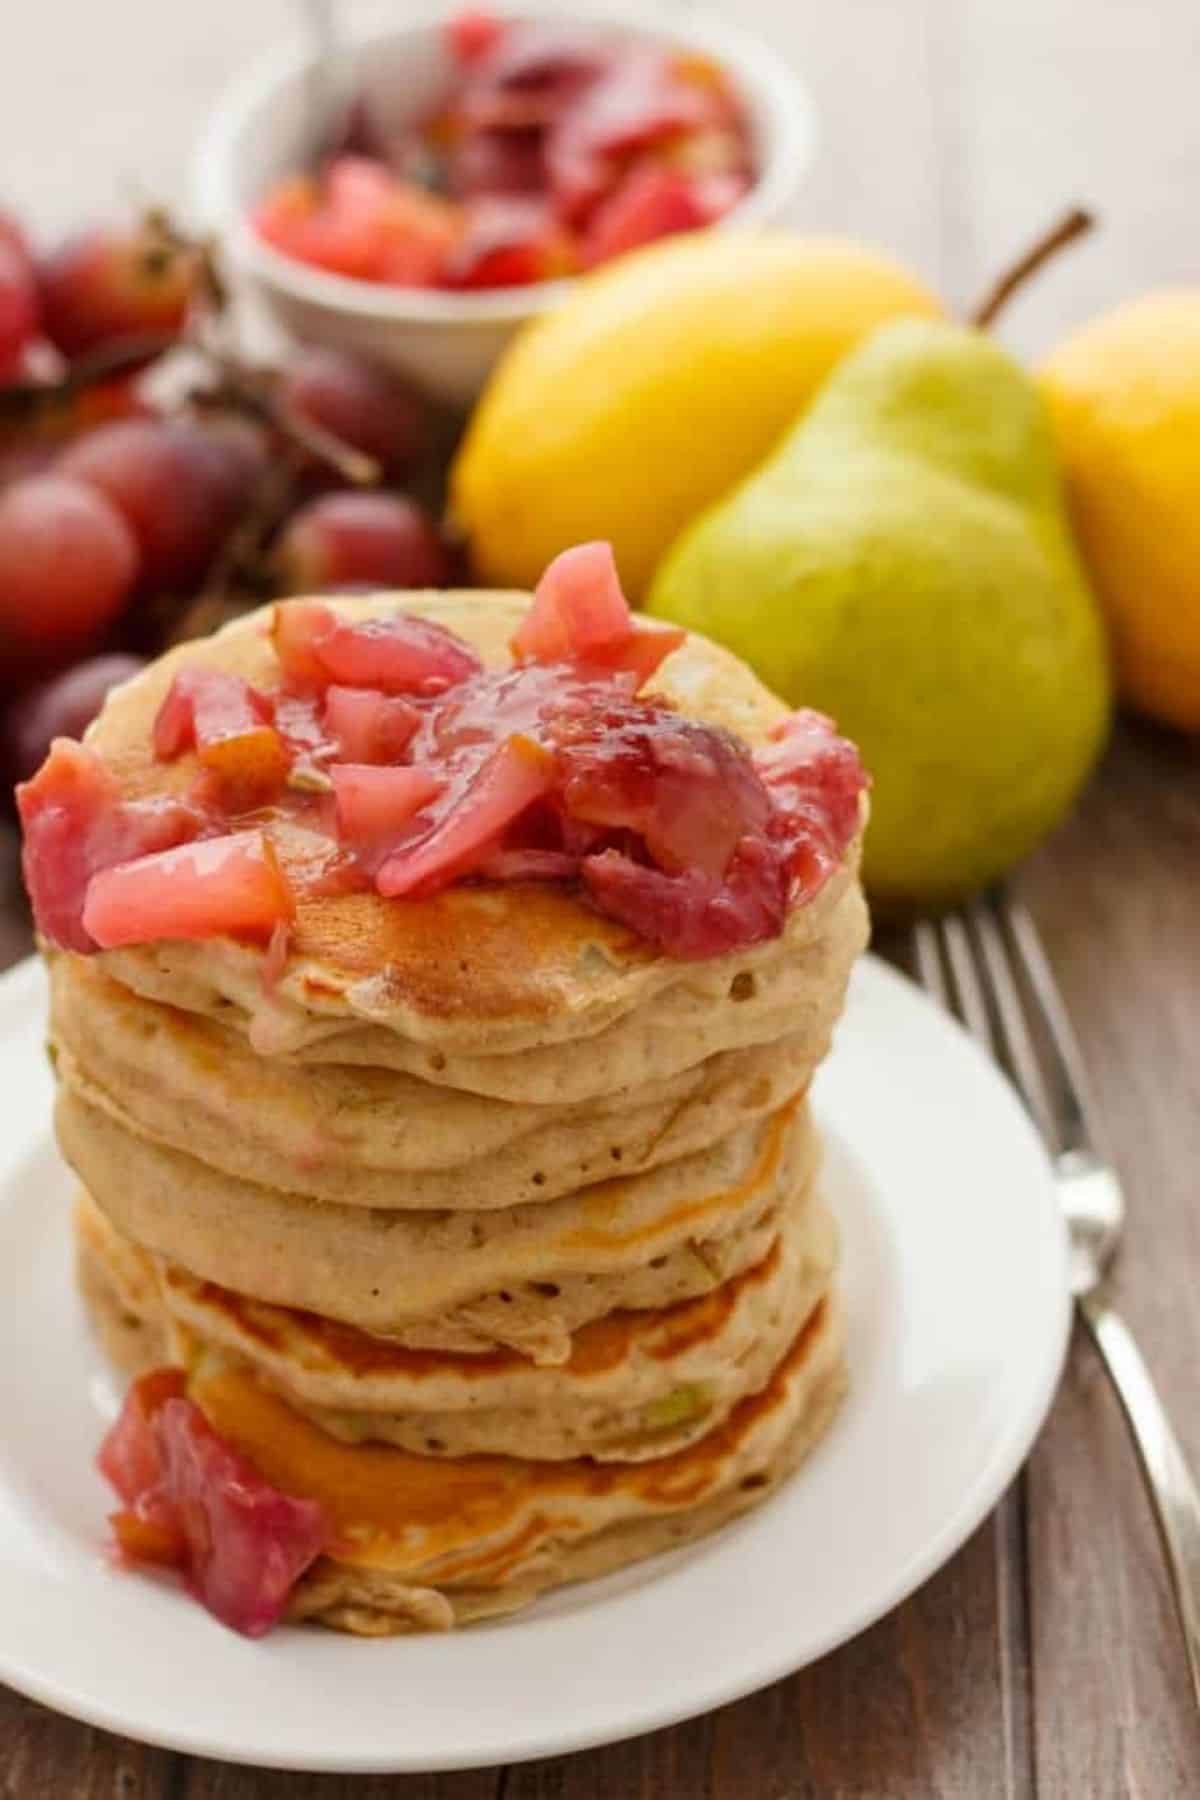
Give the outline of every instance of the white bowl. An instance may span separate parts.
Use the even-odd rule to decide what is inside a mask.
[[[485,292],[461,293],[370,284],[322,271],[285,256],[260,239],[248,222],[248,210],[277,178],[294,169],[301,155],[312,54],[306,45],[293,41],[256,63],[220,98],[198,148],[193,169],[193,200],[204,226],[219,233],[236,271],[248,278],[283,326],[299,338],[360,350],[397,367],[443,401],[466,406],[474,397],[503,346],[523,322],[557,304],[571,285],[569,279]],[[500,8],[504,15],[610,27],[636,41],[665,43],[711,55],[729,72],[745,108],[759,173],[751,190],[714,229],[762,226],[784,214],[812,158],[815,114],[805,86],[767,45],[720,19],[688,12],[587,5],[541,14],[534,8]],[[452,73],[441,30],[449,10],[446,5],[397,22],[394,5],[387,23],[351,22],[347,38],[359,78],[372,94],[380,116],[398,124],[419,113]]]

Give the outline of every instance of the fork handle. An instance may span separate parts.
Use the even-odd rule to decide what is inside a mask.
[[[1109,1304],[1102,1287],[1079,1298],[1079,1306],[1113,1382],[1135,1442],[1164,1543],[1186,1646],[1195,1698],[1200,1707],[1200,1493],[1136,1341],[1122,1319]]]

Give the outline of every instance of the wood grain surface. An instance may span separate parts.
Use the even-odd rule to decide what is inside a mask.
[[[1026,1800],[1182,1799],[1200,1792],[1200,1735],[1159,1548],[1122,1420],[1089,1345],[1078,1341],[1049,1423],[1013,1492],[952,1562],[892,1616],[813,1668],[707,1718],[624,1745],[549,1762],[459,1776],[346,1779],[273,1774],[174,1757],[88,1730],[0,1689],[0,1794],[7,1800],[546,1800]],[[822,144],[796,215],[806,227],[860,234],[891,246],[964,307],[997,267],[1067,199],[1093,203],[1106,226],[1013,306],[1002,335],[1033,356],[1073,321],[1146,286],[1200,277],[1194,202],[1200,179],[1200,8],[1177,0],[738,0],[738,17],[760,28],[808,75],[822,116]],[[1070,1003],[1131,1204],[1131,1231],[1116,1283],[1119,1302],[1142,1341],[1187,1449],[1200,1465],[1200,1319],[1195,1271],[1200,1267],[1200,748],[1140,726],[1124,726],[1078,811],[1021,878]],[[0,162],[5,194],[51,226],[106,208],[130,192],[183,194],[189,145],[220,82],[285,22],[285,0],[212,0],[191,8],[145,0],[41,0],[16,26],[22,55],[0,59]],[[29,944],[10,842],[0,858],[0,960],[13,960]]]

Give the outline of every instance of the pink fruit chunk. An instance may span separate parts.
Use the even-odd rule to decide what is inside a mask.
[[[281,1619],[294,1584],[321,1552],[330,1534],[320,1503],[284,1494],[260,1476],[252,1463],[214,1432],[195,1403],[185,1399],[170,1399],[154,1420],[164,1465],[164,1489],[174,1504],[186,1542],[188,1587],[220,1621],[246,1636],[260,1637]]]
[[[580,223],[609,189],[618,160],[636,150],[663,143],[722,120],[729,103],[715,87],[684,79],[668,58],[654,50],[623,56],[562,115],[548,134],[546,161],[551,190],[564,218]]]
[[[497,848],[505,829],[552,789],[555,757],[529,738],[514,734],[498,746],[459,793],[455,794],[427,833],[389,857],[379,870],[375,884],[385,897],[433,893],[477,867]]]
[[[420,724],[421,714],[417,707],[401,696],[390,696],[376,690],[333,685],[325,692],[324,725],[328,736],[334,740],[344,761],[353,763],[384,764],[397,762]]]
[[[588,268],[667,235],[692,230],[709,223],[714,216],[706,203],[705,190],[691,177],[659,163],[648,162],[634,167],[612,193],[599,202],[582,235],[580,251],[581,265]]]
[[[611,674],[628,674],[634,676],[634,692],[639,691],[657,671],[666,658],[686,642],[687,633],[683,628],[651,626],[635,622],[629,638],[619,650],[606,658],[603,666]]]
[[[506,23],[484,9],[465,8],[452,15],[444,27],[446,40],[455,59],[464,66],[476,64],[496,48],[503,38],[507,29]]]
[[[702,960],[778,936],[787,912],[787,890],[778,859],[750,854],[745,867],[734,867],[723,880],[695,868],[672,874],[640,864],[612,849],[585,859],[581,867],[585,886],[598,910],[622,922],[665,953],[682,960]]]
[[[91,751],[69,739],[56,739],[38,774],[15,790],[23,831],[23,872],[38,931],[51,942],[86,954],[98,947],[83,919],[86,893],[96,874],[149,852],[162,851],[196,835],[204,820],[193,806],[174,800],[131,802],[122,799],[114,776]]]
[[[563,736],[558,748],[559,788],[563,809],[570,818],[614,832],[631,831],[641,838],[652,861],[667,873],[697,872],[722,879],[742,839],[764,834],[771,808],[768,792],[741,744],[715,728],[685,719],[661,703],[633,701],[611,709],[598,731],[593,721]]]
[[[621,589],[611,545],[600,540],[569,548],[552,561],[537,584],[531,608],[512,639],[512,651],[519,661],[558,661],[570,658],[603,661],[619,653],[631,638],[633,627],[629,608]]]
[[[251,1638],[262,1635],[280,1620],[295,1583],[327,1544],[330,1529],[319,1502],[287,1495],[265,1480],[250,1461],[215,1433],[195,1403],[186,1398],[182,1371],[158,1368],[135,1382],[99,1453],[98,1466],[125,1504],[111,1519],[118,1546],[132,1559],[178,1567],[194,1595],[223,1623]]]
[[[106,1435],[97,1456],[97,1467],[122,1501],[131,1506],[144,1494],[156,1486],[161,1476],[161,1461],[153,1426],[154,1416],[167,1399],[181,1397],[186,1390],[186,1380],[182,1369],[162,1366],[143,1375],[129,1389],[121,1411]]]
[[[443,285],[464,290],[517,286],[559,277],[571,272],[575,265],[574,247],[560,227],[549,203],[540,195],[483,193],[466,200],[462,235],[447,257],[442,274]]]
[[[394,836],[443,790],[444,781],[423,768],[389,767],[348,763],[334,765],[330,771],[334,787],[336,818],[339,837],[343,843],[369,843]]]
[[[203,840],[129,861],[95,874],[89,883],[83,909],[83,926],[89,937],[103,949],[159,940],[202,939],[225,935],[269,939],[275,924],[292,916],[294,900],[268,840],[261,831],[251,830]]]
[[[289,767],[289,753],[283,738],[274,726],[271,702],[242,678],[218,670],[188,669],[177,674],[155,719],[153,739],[156,756],[168,761],[194,746],[201,765],[213,779],[223,804],[237,810],[265,803],[280,791]]]
[[[774,729],[771,742],[755,751],[754,762],[773,801],[772,836],[790,867],[794,900],[811,898],[839,864],[860,823],[861,797],[870,784],[855,745],[838,735],[833,721],[811,709],[799,709]]]
[[[392,694],[428,694],[442,692],[481,669],[479,658],[460,638],[435,622],[402,613],[351,624],[317,601],[282,602],[276,606],[272,631],[276,650],[286,677],[299,683],[369,688]]]

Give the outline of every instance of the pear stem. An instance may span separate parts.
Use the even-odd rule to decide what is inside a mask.
[[[1090,232],[1096,222],[1095,215],[1082,207],[1073,207],[1051,228],[1045,232],[1013,266],[997,280],[969,316],[969,323],[984,330],[992,324],[1013,295],[1039,269],[1065,247]]]

